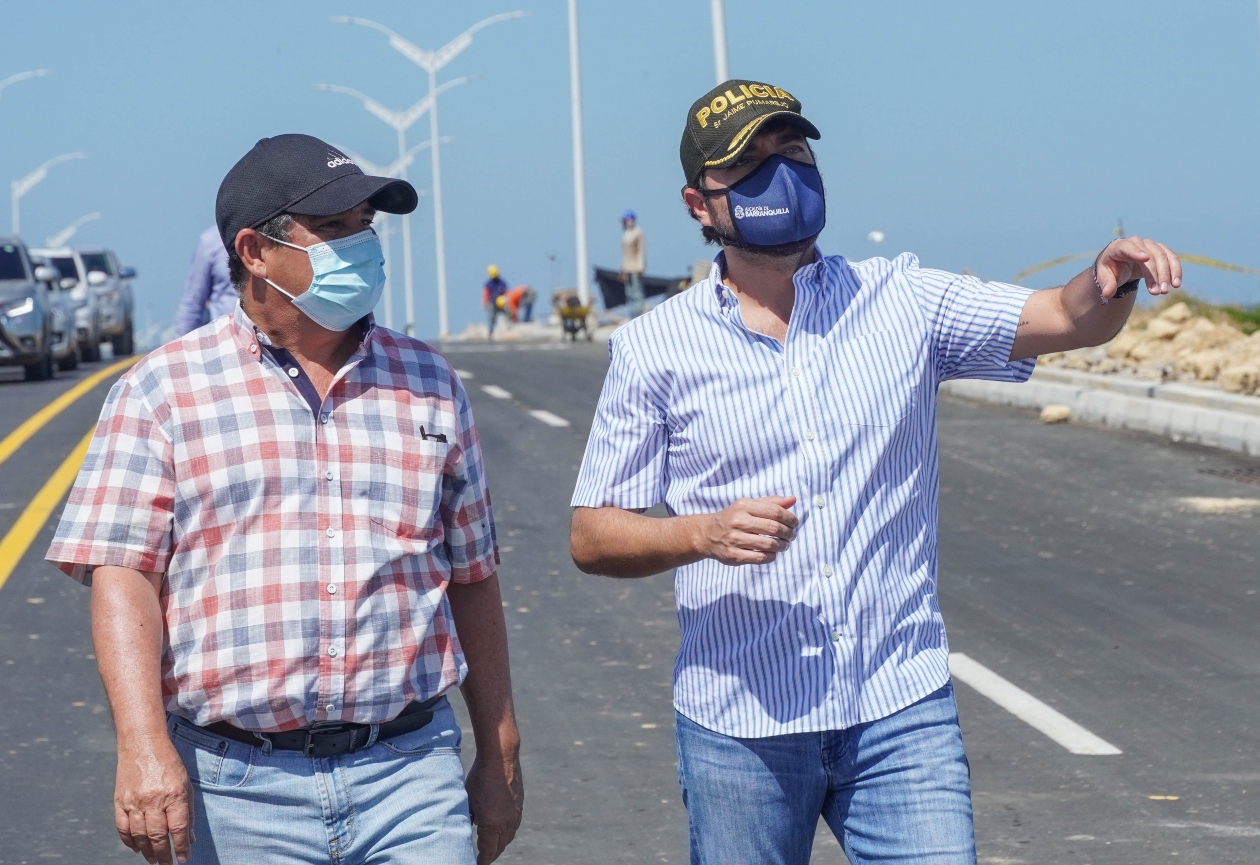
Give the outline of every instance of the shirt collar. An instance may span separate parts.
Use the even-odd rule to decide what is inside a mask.
[[[726,269],[725,251],[721,250],[714,258],[707,281],[707,289],[713,292],[721,310],[727,312],[738,307],[738,299],[732,290],[723,283],[722,279]],[[825,284],[825,267],[823,250],[815,243],[814,249],[815,261],[799,269],[794,276],[794,281],[797,287],[812,290],[820,288]]]
[[[243,306],[238,300],[236,307],[231,318],[231,326],[235,341],[256,359],[260,359],[261,353],[254,348],[259,345],[273,345],[268,335],[256,326],[244,311]],[[379,338],[375,322],[374,314],[370,313],[361,321],[365,326],[357,353],[370,351]]]

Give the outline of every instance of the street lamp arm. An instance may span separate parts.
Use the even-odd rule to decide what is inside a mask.
[[[43,77],[51,73],[52,69],[42,68],[40,69],[32,70],[16,73],[0,81],[0,95],[8,86],[21,81],[39,77]]]
[[[431,67],[420,64],[431,71],[435,71],[441,69],[457,55],[470,45],[474,34],[491,25],[499,22],[526,17],[528,13],[519,10],[491,16],[475,24],[446,45],[432,53]]]
[[[395,129],[404,128],[411,124],[403,122],[404,115],[390,109],[373,99],[352,88],[339,85],[317,84],[314,89],[318,91],[344,94],[359,99],[367,111]]]
[[[20,198],[46,177],[49,169],[54,166],[72,160],[86,158],[86,153],[80,152],[64,154],[49,160],[27,175],[19,180],[12,181],[11,186],[14,195]]]
[[[55,235],[46,238],[46,245],[53,248],[62,246],[70,240],[81,226],[89,222],[99,219],[102,215],[99,211],[82,216],[75,220]]]
[[[376,22],[366,19],[350,16],[334,16],[331,20],[335,23],[349,24],[363,26],[377,31],[388,37],[390,46],[401,53],[413,62],[426,69],[431,62],[432,54],[420,48],[393,31]]]

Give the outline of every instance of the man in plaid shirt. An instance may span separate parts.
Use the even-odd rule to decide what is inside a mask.
[[[109,397],[47,558],[92,589],[93,641],[119,735],[115,819],[122,842],[152,862],[473,862],[472,822],[477,825],[478,864],[495,860],[519,826],[523,793],[489,495],[467,395],[445,359],[423,343],[376,326],[370,313],[384,285],[379,242],[369,226],[376,210],[402,214],[416,207],[416,191],[405,181],[365,176],[346,156],[309,135],[263,139],[229,172],[219,191],[215,215],[241,302],[235,312],[155,351],[119,380]],[[444,693],[461,685],[473,724],[478,757],[465,781],[459,756],[460,731]]]

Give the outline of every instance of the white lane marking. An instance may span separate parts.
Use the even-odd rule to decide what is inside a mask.
[[[498,399],[512,399],[512,394],[506,390],[495,385],[484,385],[481,390],[489,396]]]
[[[528,413],[536,419],[548,425],[555,427],[570,427],[570,422],[565,419],[545,410],[532,410]]]
[[[1225,825],[1200,822],[1167,822],[1160,824],[1166,827],[1177,829],[1200,829],[1229,837],[1260,837],[1260,828],[1249,826]]]
[[[950,670],[953,677],[963,682],[1074,754],[1085,755],[1120,755],[1122,751],[1084,728],[1051,707],[964,654],[952,652],[949,657]]]
[[[1183,497],[1178,500],[1183,508],[1201,513],[1212,514],[1247,513],[1254,509],[1260,509],[1260,499],[1235,497],[1225,498],[1201,497]]]
[[[461,369],[455,368],[454,371],[460,379],[471,379],[475,378],[474,374],[469,371]]]

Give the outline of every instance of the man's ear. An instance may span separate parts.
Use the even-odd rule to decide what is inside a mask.
[[[244,228],[239,231],[234,242],[235,249],[245,268],[252,275],[259,278],[265,278],[267,274],[267,266],[261,255],[263,244],[262,236],[254,229]]]
[[[707,206],[706,197],[699,191],[692,187],[685,187],[682,194],[685,203],[695,218],[705,227],[712,227],[712,218]]]

